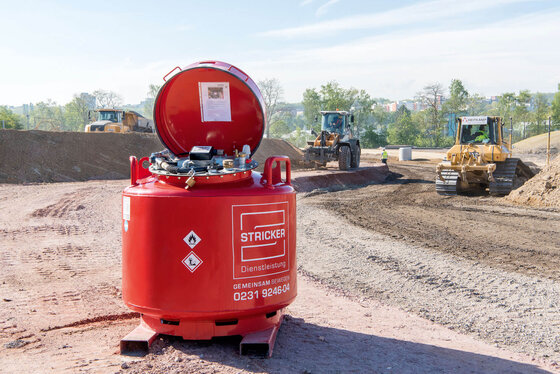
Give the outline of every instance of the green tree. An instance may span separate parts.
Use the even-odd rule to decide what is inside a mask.
[[[474,95],[469,95],[466,114],[470,116],[484,115],[489,113],[490,109],[487,103],[485,98],[478,94],[472,94]]]
[[[372,108],[375,102],[368,93],[364,90],[360,90],[356,92],[355,99],[352,105],[351,109],[354,115],[354,120],[355,132],[356,136],[361,137],[367,129],[373,120],[372,112]]]
[[[534,114],[534,118],[536,129],[536,134],[539,134],[545,131],[546,127],[544,125],[541,131],[541,124],[545,125],[544,124],[549,115],[550,107],[546,95],[539,93],[535,94],[534,103],[535,109]]]
[[[509,119],[513,114],[516,104],[516,97],[515,93],[509,92],[504,93],[499,97],[497,107],[497,114],[505,119]]]
[[[518,116],[521,120],[527,120],[529,111],[528,109],[531,99],[531,93],[527,90],[521,90],[515,99],[516,104],[514,108],[514,115]]]
[[[430,142],[432,146],[439,146],[443,144],[445,138],[441,107],[441,103],[444,91],[440,83],[435,83],[424,87],[422,91],[417,94],[417,98],[427,107],[426,111],[428,112],[429,124],[425,127],[424,132],[426,139]]]
[[[447,101],[443,105],[443,111],[447,114],[454,113],[458,115],[463,114],[467,109],[469,102],[469,93],[465,88],[461,80],[453,79],[449,87],[449,91],[450,95]]]
[[[412,120],[410,111],[403,106],[402,106],[397,110],[396,121],[388,125],[387,136],[387,140],[390,144],[407,145],[411,145],[415,144],[417,139],[420,134],[418,127]]]
[[[319,113],[321,110],[321,98],[318,92],[313,88],[309,89],[309,88],[304,91],[303,96],[304,115],[304,119],[306,123],[317,131],[321,130],[320,129],[319,122],[314,119],[318,117]]]
[[[306,144],[307,134],[299,127],[297,127],[294,132],[289,135],[288,141],[295,146],[298,147],[302,148],[306,146]]]
[[[357,96],[358,90],[353,88],[347,89],[340,87],[339,83],[335,81],[331,81],[326,84],[321,86],[320,95],[321,93],[322,110],[327,110],[331,111],[338,110],[344,110],[349,111]]]
[[[86,101],[81,97],[77,95],[74,95],[73,99],[65,105],[64,109],[64,126],[66,130],[75,131],[83,131],[85,125],[89,122],[90,118],[90,111]]]
[[[4,128],[9,129],[23,129],[23,121],[21,117],[14,113],[5,106],[0,106],[0,129]]]
[[[551,110],[551,115],[555,128],[560,128],[560,84],[558,84],[558,91],[554,96],[552,103]]]
[[[285,135],[289,134],[291,131],[290,127],[287,122],[284,118],[280,118],[275,121],[270,127],[270,132],[274,138],[280,138]]]
[[[383,145],[387,144],[387,135],[385,131],[378,131],[372,127],[367,127],[363,135],[361,136],[360,141],[363,148],[376,148]]]
[[[57,130],[59,131],[66,130],[65,125],[64,115],[61,107],[57,105],[57,103],[49,99],[45,102],[40,102],[34,105],[33,110],[30,115],[30,120],[35,129],[46,130]]]
[[[304,116],[307,123],[313,124],[313,127],[317,132],[320,128],[320,123],[314,117],[318,117],[321,110],[330,111],[338,110],[343,111],[353,111],[356,129],[357,134],[361,134],[367,126],[367,121],[371,120],[371,108],[375,101],[370,96],[365,90],[359,90],[355,88],[346,89],[340,86],[337,81],[331,81],[321,86],[319,91],[313,88],[305,90],[303,96]]]

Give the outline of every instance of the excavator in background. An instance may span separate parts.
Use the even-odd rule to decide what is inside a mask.
[[[314,162],[316,166],[325,166],[328,161],[338,161],[340,170],[347,170],[351,168],[358,168],[360,163],[360,156],[361,152],[359,139],[354,137],[352,131],[352,125],[354,121],[354,116],[346,111],[321,111],[322,119],[321,133],[317,134],[313,129],[312,132],[317,138],[312,141],[308,141],[308,146],[304,151],[304,163]]]
[[[97,120],[85,126],[85,132],[113,132],[117,133],[136,132],[145,132],[152,133],[154,130],[154,125],[153,121],[146,118],[136,112],[117,109],[97,109]]]
[[[507,195],[515,188],[521,185],[528,179],[534,176],[533,171],[518,158],[512,158],[512,143],[504,140],[503,131],[503,118],[494,116],[478,116],[474,117],[461,117],[457,119],[456,141],[454,145],[447,153],[444,161],[436,166],[436,192],[443,195],[454,195],[458,193],[480,188],[488,189],[489,195]]]

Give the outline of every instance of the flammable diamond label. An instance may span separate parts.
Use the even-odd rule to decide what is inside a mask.
[[[195,253],[191,251],[188,256],[185,257],[182,261],[183,264],[192,272],[194,272],[203,262]]]
[[[183,239],[188,246],[192,249],[202,240],[194,231],[195,230],[190,230],[192,231],[183,238]]]

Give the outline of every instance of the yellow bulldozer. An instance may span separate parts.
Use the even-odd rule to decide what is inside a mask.
[[[153,132],[154,128],[153,121],[146,118],[136,112],[118,109],[98,109],[94,111],[97,113],[97,120],[85,126],[85,132],[114,132],[118,133],[133,132]]]
[[[507,195],[515,188],[522,184],[534,175],[531,169],[519,159],[512,157],[512,150],[511,137],[509,142],[504,140],[503,118],[494,116],[472,116],[457,118],[456,140],[454,145],[447,153],[444,161],[436,166],[436,191],[441,195],[454,195],[458,193],[472,191],[476,189],[487,189],[490,195]]]

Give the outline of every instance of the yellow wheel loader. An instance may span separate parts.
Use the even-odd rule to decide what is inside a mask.
[[[503,133],[503,121],[501,117],[489,116],[478,116],[474,117],[461,117],[457,119],[456,144],[448,151],[444,160],[436,168],[436,191],[443,195],[455,195],[461,192],[467,192],[479,188],[488,189],[489,195],[507,195],[515,188],[522,184],[534,175],[530,168],[517,158],[512,158],[512,145],[504,140]]]
[[[317,138],[312,141],[308,141],[308,146],[304,151],[304,163],[315,163],[316,166],[325,166],[328,161],[338,161],[340,171],[359,167],[361,151],[359,139],[354,137],[352,131],[352,127],[354,120],[354,115],[346,111],[321,111],[322,119],[321,133],[317,134],[313,129],[312,132]]]

